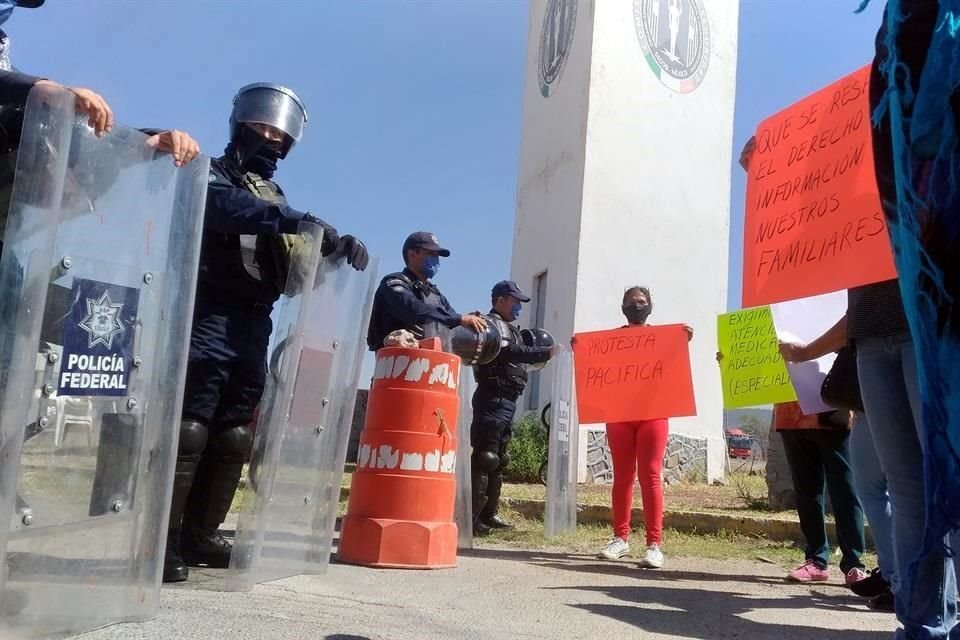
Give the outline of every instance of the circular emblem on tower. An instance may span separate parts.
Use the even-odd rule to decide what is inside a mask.
[[[711,52],[711,39],[707,15],[703,7],[703,0],[634,0],[634,19],[636,33],[648,64],[664,85],[679,93],[689,93],[695,90],[702,82],[708,69]]]
[[[562,75],[574,38],[578,7],[578,0],[548,0],[540,37],[538,56],[538,78],[541,95],[546,98],[554,93]]]

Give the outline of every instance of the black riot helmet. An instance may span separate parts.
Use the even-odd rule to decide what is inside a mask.
[[[487,327],[480,332],[468,327],[462,326],[456,327],[450,334],[450,351],[461,358],[462,363],[467,366],[485,365],[494,360],[499,353],[502,345],[502,335],[497,323],[493,318],[487,317]]]
[[[241,164],[256,155],[262,154],[275,165],[276,160],[285,158],[293,146],[301,139],[307,120],[307,113],[303,101],[291,90],[276,83],[254,83],[240,88],[233,100],[233,107],[229,121],[231,145]],[[283,133],[282,141],[268,141],[251,129],[251,125],[265,125]]]
[[[532,329],[522,329],[520,332],[521,341],[525,346],[536,347],[553,347],[555,343],[553,336],[545,330],[540,328],[534,328]],[[535,370],[539,370],[546,366],[546,362],[526,365],[528,369]]]

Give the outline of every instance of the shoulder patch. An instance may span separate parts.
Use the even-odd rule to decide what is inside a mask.
[[[217,175],[212,172],[210,172],[208,176],[208,183],[212,183],[216,181],[217,179]]]
[[[408,284],[405,280],[398,278],[389,278],[384,281],[385,285],[395,289],[408,289]]]

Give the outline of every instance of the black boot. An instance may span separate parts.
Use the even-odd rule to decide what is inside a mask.
[[[182,539],[183,556],[188,565],[195,566],[204,565],[211,568],[228,568],[233,546],[217,531],[228,513],[238,486],[243,463],[223,463],[205,459],[191,493],[184,519],[184,531]]]
[[[495,513],[491,516],[487,516],[482,519],[483,524],[484,524],[492,529],[513,529],[514,525],[503,519],[499,514]]]
[[[471,481],[473,524],[473,535],[478,536],[489,535],[491,531],[490,527],[482,523],[479,516],[485,508],[487,501],[488,474],[479,469],[474,460],[471,471]]]
[[[163,569],[163,583],[173,583],[186,581],[189,576],[189,570],[180,553],[180,530],[169,530]]]
[[[189,566],[204,565],[211,568],[228,568],[232,551],[232,544],[219,533],[218,529],[228,513],[238,487],[244,461],[252,440],[252,434],[247,426],[225,429],[216,435],[214,441],[205,453],[185,510],[182,543],[183,557]]]
[[[484,524],[492,529],[510,529],[514,526],[503,519],[498,515],[500,498],[503,482],[503,470],[506,465],[502,463],[497,469],[489,474],[489,479],[486,492],[486,502],[483,508],[478,514],[478,519]],[[509,457],[505,455],[501,455],[501,460],[509,461]]]
[[[181,425],[178,455],[176,465],[168,533],[163,572],[163,583],[183,582],[188,579],[189,570],[181,555],[181,539],[182,521],[186,503],[191,492],[201,455],[206,443],[207,434],[206,427],[198,422],[184,421]]]
[[[474,519],[472,532],[474,537],[481,537],[490,535],[492,533],[492,529],[478,519]]]
[[[184,581],[188,579],[189,571],[180,553],[181,539],[181,523],[185,504],[191,488],[197,467],[197,461],[178,459],[176,466],[170,517],[163,572],[163,582],[168,583]]]
[[[186,530],[182,542],[183,556],[188,566],[205,566],[210,568],[225,569],[229,567],[232,550],[232,544],[221,534],[217,528],[194,527]]]

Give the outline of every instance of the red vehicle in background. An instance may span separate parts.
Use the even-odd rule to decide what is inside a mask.
[[[748,459],[752,456],[753,448],[753,438],[739,429],[727,429],[726,436],[728,448],[728,456],[731,458],[737,458]]]

